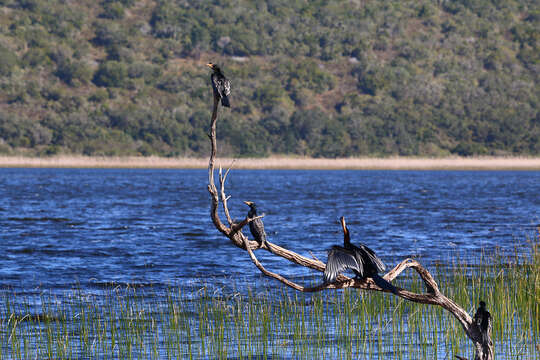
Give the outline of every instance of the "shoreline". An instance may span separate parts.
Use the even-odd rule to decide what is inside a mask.
[[[320,170],[342,170],[346,169],[357,170],[540,170],[540,157],[480,157],[466,158],[462,157],[438,158],[395,157],[387,158],[339,158],[335,159],[319,158],[287,157],[271,157],[267,158],[216,158],[216,169],[220,166],[227,168],[233,164],[233,169],[277,169]],[[70,156],[42,157],[44,158],[0,156],[0,168],[114,168],[187,169],[206,169],[208,165],[208,158],[174,158],[152,157],[104,157]]]

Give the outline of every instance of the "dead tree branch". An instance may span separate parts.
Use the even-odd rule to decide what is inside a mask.
[[[354,279],[340,274],[335,283],[318,285],[313,287],[307,287],[290,280],[279,274],[268,270],[262,265],[253,251],[260,248],[271,252],[276,256],[280,257],[300,266],[323,272],[325,268],[325,264],[317,259],[306,257],[270,242],[260,244],[255,241],[250,241],[242,232],[242,228],[255,218],[245,218],[236,224],[230,216],[225,189],[225,183],[230,167],[223,176],[221,167],[219,171],[220,189],[218,190],[214,182],[214,169],[217,151],[216,127],[219,99],[215,95],[209,135],[211,143],[211,150],[208,171],[208,188],[211,198],[210,217],[217,230],[227,237],[234,245],[246,251],[254,264],[263,274],[276,280],[298,291],[305,292],[315,292],[330,289],[356,288],[365,290],[390,292],[379,287],[369,278],[365,279]],[[480,330],[471,317],[464,309],[441,293],[435,280],[429,272],[418,262],[412,259],[405,259],[383,276],[387,281],[391,281],[398,277],[401,273],[410,268],[414,269],[425,284],[426,293],[416,293],[398,287],[395,295],[412,302],[440,306],[449,312],[459,321],[470,340],[474,343],[476,351],[475,360],[494,360],[493,345],[490,339],[488,344],[483,344]],[[224,225],[219,216],[220,200],[229,226]]]
[[[229,224],[229,226],[233,226],[233,221],[230,215],[228,208],[227,202],[230,197],[231,196],[226,196],[225,191],[225,187],[224,185],[228,174],[230,170],[230,166],[226,172],[224,176],[222,173],[222,169],[220,165],[219,172],[220,186],[221,202],[222,200],[225,215]]]

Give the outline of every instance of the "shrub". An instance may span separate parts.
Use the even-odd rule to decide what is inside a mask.
[[[168,76],[160,82],[155,86],[159,89],[171,93],[176,93],[180,91],[184,88],[182,83],[178,76]]]
[[[67,84],[69,85],[86,84],[89,82],[92,77],[92,71],[83,62],[68,60],[63,60],[58,66],[55,75]]]
[[[115,61],[108,61],[101,64],[98,69],[94,75],[93,80],[94,84],[98,86],[111,87],[122,87],[125,85],[127,76],[127,67],[122,63]]]
[[[10,75],[12,70],[18,63],[18,59],[15,53],[4,47],[0,44],[0,75],[2,76],[6,76]]]
[[[102,88],[98,89],[87,99],[92,102],[99,103],[104,101],[109,98],[109,96],[108,92],[104,89],[100,89]]]
[[[143,78],[146,84],[152,84],[160,77],[161,73],[161,68],[152,64],[148,64],[141,62],[131,64],[128,68],[128,76],[133,79],[139,78]]]
[[[22,56],[22,62],[23,66],[32,68],[34,67],[41,66],[50,65],[52,62],[50,58],[44,50],[40,48],[31,48]]]
[[[483,155],[487,153],[486,149],[482,145],[475,143],[470,143],[460,142],[458,145],[451,150],[451,153],[456,154],[460,156],[464,156]]]
[[[124,16],[124,8],[121,3],[115,2],[111,2],[104,4],[103,14],[102,12],[101,17],[109,19],[122,19]]]
[[[120,25],[116,23],[110,24],[96,24],[95,35],[93,40],[94,44],[101,46],[115,46],[125,45],[128,43],[127,39],[127,35]]]

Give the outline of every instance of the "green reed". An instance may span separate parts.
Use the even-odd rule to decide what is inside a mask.
[[[89,358],[118,359],[150,358],[223,359],[234,357],[246,359],[288,358],[301,359],[375,359],[446,359],[458,354],[472,359],[474,350],[457,321],[439,307],[411,303],[391,295],[353,290],[329,291],[312,294],[303,294],[278,286],[268,289],[252,288],[243,292],[217,288],[209,285],[173,286],[166,289],[142,288],[131,286],[109,286],[97,291],[75,289],[62,294],[43,293],[35,295],[20,295],[7,289],[0,293],[0,359],[66,359]],[[535,239],[527,253],[517,251],[511,255],[499,253],[484,254],[473,260],[453,256],[450,262],[428,266],[444,294],[473,314],[480,300],[485,300],[493,317],[493,338],[497,354],[510,358],[540,359],[537,348],[540,342],[540,264],[539,241]],[[396,279],[397,285],[423,293],[423,283],[413,271],[408,271]]]

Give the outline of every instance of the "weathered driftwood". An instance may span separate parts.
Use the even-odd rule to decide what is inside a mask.
[[[211,196],[211,209],[210,216],[216,228],[236,246],[247,251],[253,263],[264,275],[273,278],[298,291],[305,292],[315,292],[327,289],[335,289],[354,288],[375,291],[381,291],[390,292],[379,287],[370,279],[359,280],[342,275],[338,275],[338,281],[331,284],[323,284],[312,287],[307,287],[297,283],[265,268],[254,254],[254,250],[263,249],[298,265],[322,272],[325,268],[325,264],[319,260],[306,257],[272,243],[267,240],[266,244],[260,244],[255,241],[250,241],[242,232],[242,228],[255,218],[245,218],[239,223],[234,222],[230,215],[227,203],[228,198],[225,192],[225,181],[230,169],[226,171],[224,175],[220,166],[219,173],[220,188],[218,192],[214,179],[217,148],[216,125],[219,99],[214,96],[214,101],[209,136],[211,143],[211,151],[208,170],[208,190]],[[482,338],[480,330],[471,317],[463,308],[441,293],[436,282],[432,276],[420,263],[415,260],[407,258],[398,264],[382,277],[390,282],[408,268],[414,269],[423,281],[426,288],[426,293],[417,293],[399,288],[395,295],[412,302],[440,306],[449,312],[459,321],[470,340],[474,343],[476,351],[475,360],[494,360],[493,344],[490,339],[488,344],[482,344]],[[221,220],[219,214],[220,200],[228,225],[225,225]],[[464,358],[455,355],[459,360]]]

